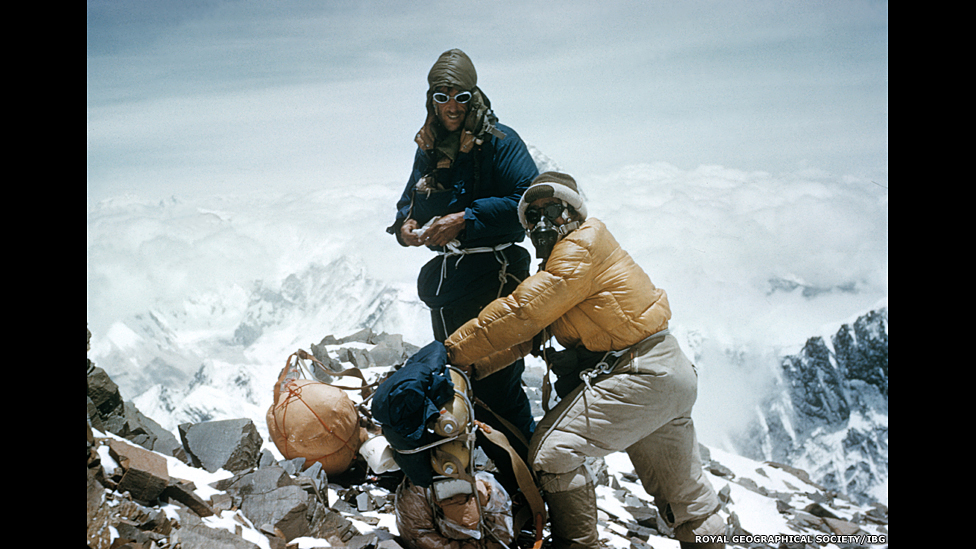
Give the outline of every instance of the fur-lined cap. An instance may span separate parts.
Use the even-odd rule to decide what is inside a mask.
[[[561,200],[574,208],[577,214],[577,220],[581,222],[586,219],[587,215],[586,207],[575,180],[572,176],[558,172],[544,172],[535,179],[520,199],[518,210],[519,220],[525,229],[530,229],[525,217],[525,211],[532,202],[540,199],[553,197]]]
[[[443,87],[452,87],[460,91],[473,91],[477,85],[477,74],[473,63],[467,55],[459,49],[452,49],[442,53],[431,69],[427,77],[430,91]]]

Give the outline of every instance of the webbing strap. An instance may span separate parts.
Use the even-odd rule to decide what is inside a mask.
[[[477,420],[480,431],[488,440],[508,453],[517,482],[529,506],[534,523],[536,534],[535,548],[541,547],[543,531],[543,526],[547,520],[547,514],[544,501],[530,470],[509,442],[505,434]],[[528,518],[523,512],[519,512],[519,517],[513,517],[514,524],[517,532]]]
[[[488,411],[506,428],[527,448],[529,447],[529,443],[519,429],[515,427],[512,423],[505,418],[495,412],[481,400],[477,398],[474,398],[474,402],[481,407]]]

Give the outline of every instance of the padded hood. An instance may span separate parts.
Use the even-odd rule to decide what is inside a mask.
[[[429,86],[428,91],[430,93],[442,86],[455,88],[462,91],[467,90],[473,91],[477,85],[477,73],[471,60],[464,52],[458,49],[453,49],[443,53],[431,68],[427,77]]]

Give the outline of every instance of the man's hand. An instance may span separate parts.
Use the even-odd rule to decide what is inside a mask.
[[[443,216],[432,224],[427,229],[421,237],[421,239],[425,245],[436,246],[443,246],[456,238],[465,227],[466,222],[464,218],[464,211]]]
[[[418,228],[416,220],[412,219],[405,220],[400,229],[401,240],[409,246],[421,246],[423,243],[418,235],[413,232]]]

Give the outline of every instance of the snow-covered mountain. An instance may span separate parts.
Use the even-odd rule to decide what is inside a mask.
[[[278,284],[255,281],[247,291],[237,287],[230,291],[193,298],[173,308],[161,308],[114,322],[104,337],[93,336],[91,356],[111,375],[125,395],[172,432],[180,423],[239,417],[251,417],[264,429],[262,416],[271,402],[270,387],[289,355],[299,348],[308,349],[328,335],[344,336],[363,329],[403,335],[407,341],[429,341],[429,314],[415,296],[405,295],[403,289],[387,285],[367,276],[363,267],[344,257],[327,265],[311,264],[303,272],[291,274]]]
[[[863,502],[872,500],[887,503],[888,482],[888,308],[884,307],[863,314],[851,322],[842,324],[831,337],[817,336],[809,338],[798,353],[783,357],[774,390],[756,411],[757,418],[736,446],[741,454],[757,459],[787,463],[805,470],[820,484]]]

